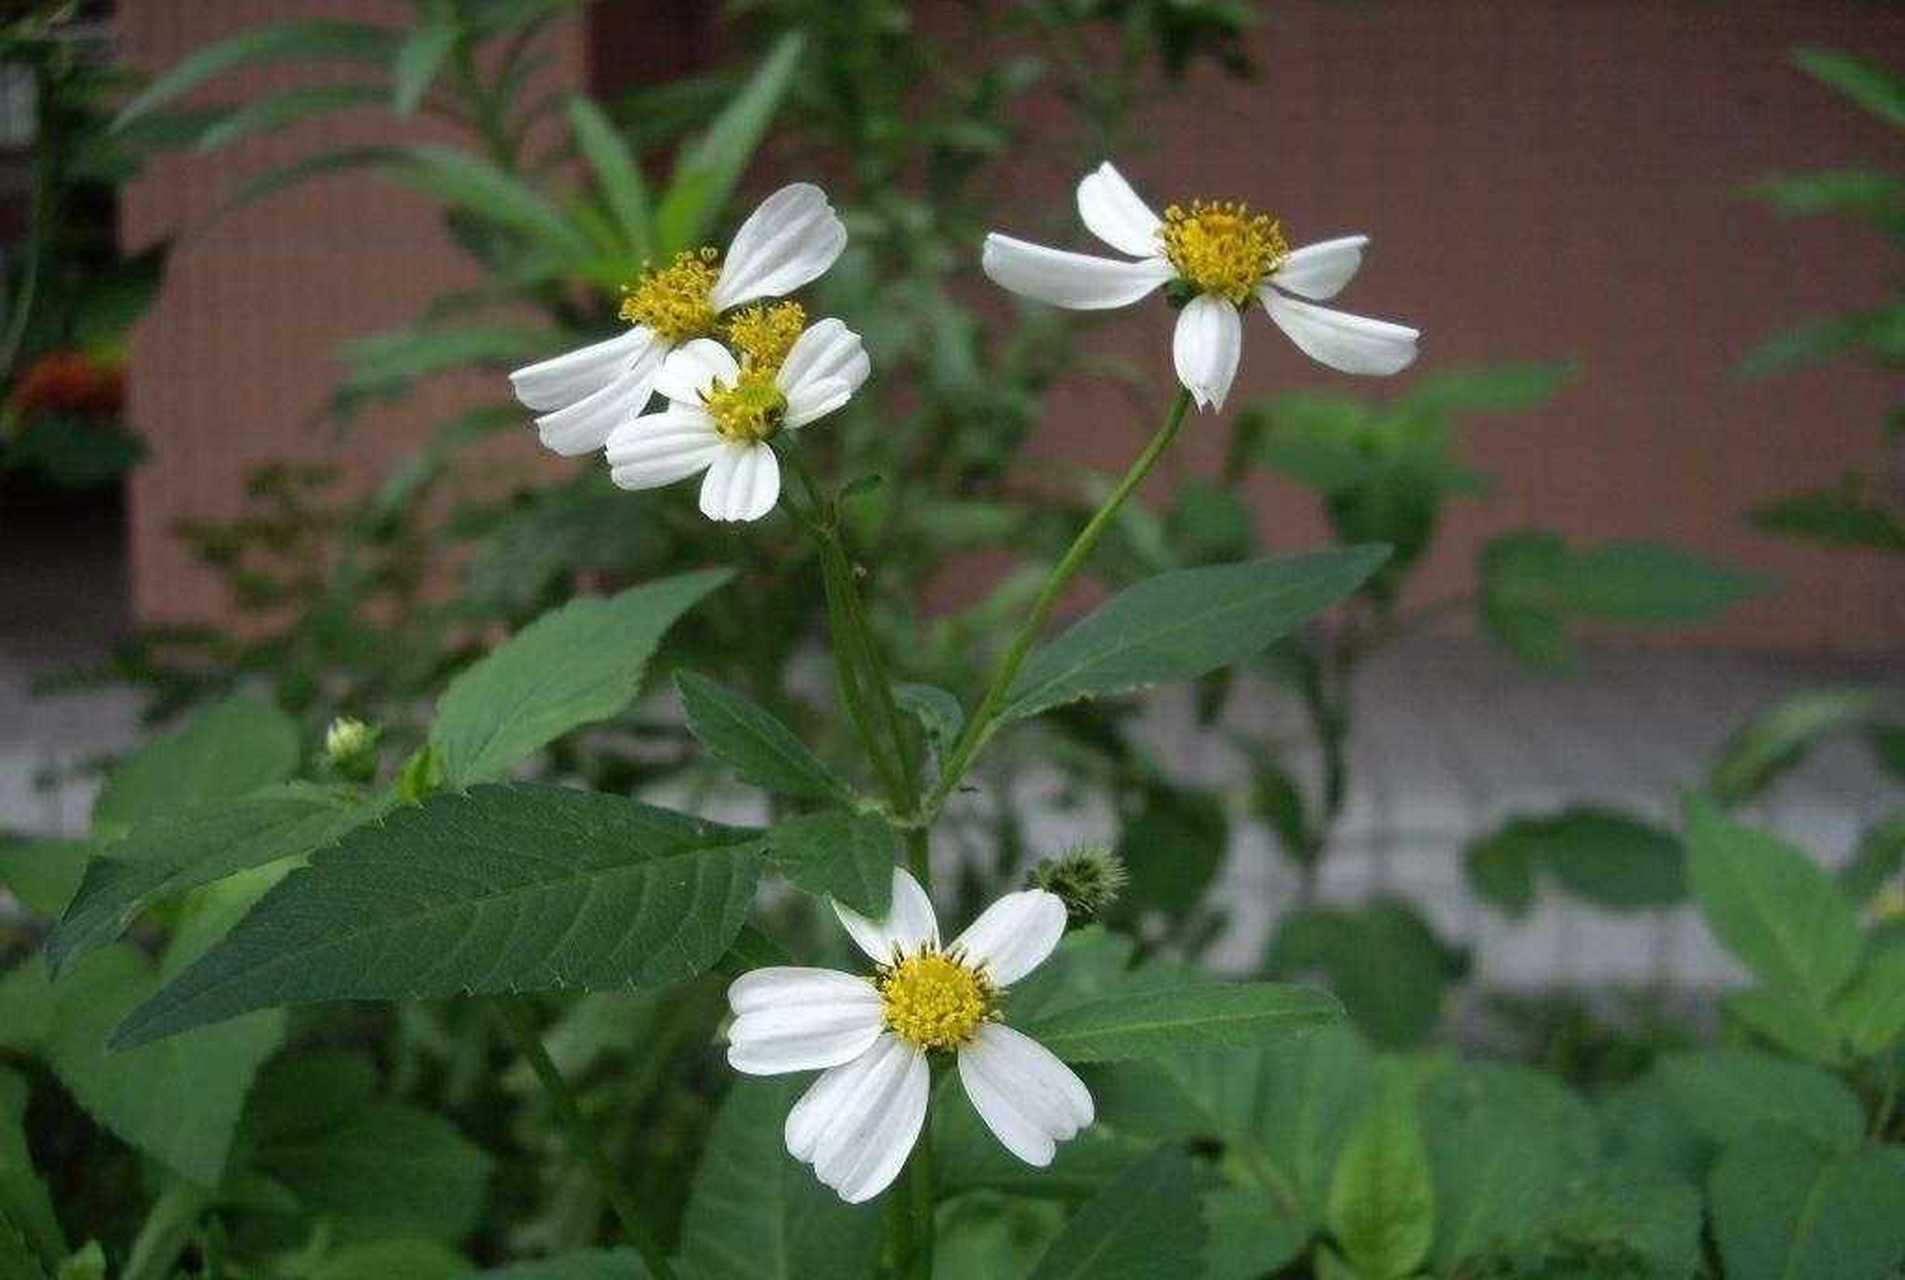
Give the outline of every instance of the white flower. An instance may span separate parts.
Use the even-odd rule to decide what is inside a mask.
[[[1068,1140],[1094,1121],[1094,1103],[1083,1082],[1048,1049],[996,1019],[1004,989],[1041,964],[1058,943],[1067,922],[1063,901],[1042,889],[1013,892],[992,903],[949,947],[942,948],[931,902],[916,880],[896,868],[889,917],[877,923],[836,904],[835,911],[855,942],[879,967],[872,978],[815,968],[773,967],[746,973],[731,985],[730,1063],[743,1073],[768,1074],[825,1069],[786,1116],[786,1149],[850,1204],[871,1199],[896,1178],[925,1123],[929,1088],[928,1052],[954,1051],[962,1083],[977,1112],[1008,1150],[1034,1167],[1050,1164],[1058,1141]]]
[[[803,329],[804,314],[797,303],[783,303],[746,312],[729,327],[742,358],[710,339],[691,340],[665,359],[654,386],[669,402],[666,408],[616,427],[605,442],[613,483],[627,489],[655,488],[706,470],[700,493],[700,510],[712,520],[757,520],[773,509],[781,492],[779,462],[769,441],[782,430],[797,429],[841,407],[867,378],[870,366],[858,336],[837,319],[826,319]]]
[[[649,268],[625,293],[620,315],[633,326],[626,333],[517,370],[510,376],[518,400],[541,415],[535,420],[543,445],[564,456],[584,455],[603,446],[612,429],[646,407],[665,356],[684,342],[717,333],[723,313],[752,301],[785,295],[815,280],[832,266],[846,244],[846,230],[819,187],[799,182],[779,189],[763,201],[739,228],[724,259],[714,247],[683,251],[669,264]]]
[[[1290,251],[1276,221],[1240,203],[1193,203],[1189,210],[1173,204],[1160,219],[1108,162],[1079,182],[1076,199],[1081,218],[1093,235],[1136,260],[1128,261],[1052,249],[996,233],[988,234],[982,255],[985,274],[1004,288],[1051,304],[1074,309],[1105,309],[1133,304],[1168,282],[1177,281],[1188,297],[1176,325],[1172,352],[1179,380],[1200,406],[1220,409],[1236,374],[1242,343],[1242,311],[1256,298],[1276,325],[1308,356],[1343,373],[1386,375],[1396,373],[1415,360],[1419,330],[1313,305],[1336,295],[1357,271],[1368,236],[1345,236]]]

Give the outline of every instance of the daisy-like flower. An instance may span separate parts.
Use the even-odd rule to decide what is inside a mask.
[[[721,333],[723,314],[754,301],[786,295],[812,282],[829,269],[846,245],[846,230],[819,187],[799,182],[782,188],[763,200],[737,231],[724,258],[713,246],[681,251],[670,263],[651,267],[625,290],[619,316],[632,326],[626,333],[514,371],[510,376],[518,400],[540,415],[535,420],[543,445],[567,457],[601,449],[613,429],[646,407],[665,357],[683,343]]]
[[[1196,201],[1189,207],[1170,205],[1160,219],[1108,161],[1078,183],[1077,204],[1082,221],[1097,238],[1134,259],[1127,261],[1053,249],[995,233],[988,234],[982,255],[985,274],[1004,288],[1053,305],[1075,309],[1107,309],[1133,304],[1167,283],[1176,282],[1176,296],[1187,296],[1175,328],[1173,355],[1178,379],[1201,407],[1220,408],[1234,379],[1242,346],[1242,313],[1254,298],[1278,327],[1309,357],[1346,373],[1388,375],[1407,367],[1417,356],[1418,329],[1315,305],[1336,295],[1357,272],[1368,236],[1345,236],[1290,250],[1278,222],[1242,203]]]
[[[1095,1118],[1092,1098],[1083,1082],[1048,1049],[998,1020],[1005,988],[1032,971],[1054,950],[1066,926],[1066,908],[1056,895],[1037,889],[1011,893],[994,902],[950,946],[942,947],[931,902],[917,881],[896,868],[891,908],[886,920],[875,922],[837,904],[834,909],[854,941],[878,966],[871,978],[817,968],[769,967],[747,973],[730,985],[730,1062],[739,1072],[769,1074],[825,1069],[790,1111],[783,1130],[787,1149],[850,1204],[875,1197],[896,1178],[925,1123],[929,1089],[928,1054],[955,1052],[960,1080],[979,1115],[1008,1150],[1034,1167],[1050,1164],[1058,1142],[1072,1138]]]
[[[809,327],[800,304],[787,302],[745,309],[726,326],[738,354],[712,339],[694,339],[667,355],[654,384],[669,403],[665,409],[616,426],[606,440],[612,482],[625,489],[656,488],[704,471],[699,504],[704,515],[720,521],[755,520],[773,510],[780,493],[780,467],[770,442],[780,431],[797,429],[843,406],[869,375],[870,366],[859,337],[838,319],[825,319]]]

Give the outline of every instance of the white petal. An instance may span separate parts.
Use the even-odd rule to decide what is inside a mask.
[[[716,380],[732,386],[739,376],[739,366],[734,356],[720,342],[704,338],[692,340],[673,350],[661,364],[654,388],[669,400],[681,404],[700,405],[706,392]]]
[[[1069,252],[1033,244],[996,233],[987,234],[981,262],[988,277],[1005,289],[1054,305],[1075,309],[1106,309],[1135,303],[1171,278],[1174,269],[1161,257],[1129,262]]]
[[[1324,365],[1351,374],[1390,375],[1408,366],[1417,356],[1418,329],[1329,309],[1284,296],[1267,287],[1260,293],[1270,317],[1303,352]]]
[[[1339,293],[1360,267],[1364,250],[1369,238],[1365,235],[1352,235],[1305,246],[1290,253],[1282,265],[1269,279],[1280,288],[1311,300],[1326,300]]]
[[[667,349],[659,341],[641,348],[639,357],[599,390],[564,408],[535,419],[542,445],[564,456],[579,456],[603,447],[613,429],[632,420],[646,406],[652,394],[656,376]]]
[[[725,441],[715,432],[712,420],[704,411],[675,405],[666,411],[639,417],[614,429],[605,444],[606,458],[611,467],[611,480],[619,487],[632,490],[651,488],[669,484],[708,468],[725,446]]]
[[[1224,298],[1207,294],[1197,296],[1182,309],[1175,326],[1172,354],[1178,378],[1200,407],[1220,410],[1234,379],[1240,358],[1243,323],[1237,307]]]
[[[1095,1110],[1089,1091],[1075,1073],[1038,1042],[1000,1023],[986,1023],[958,1053],[958,1068],[967,1094],[983,1120],[1010,1152],[1038,1168],[1051,1163],[1057,1142],[1070,1139],[1093,1121]]]
[[[828,317],[807,328],[796,340],[776,374],[776,385],[792,400],[803,385],[822,379],[837,379],[847,382],[849,392],[856,391],[868,376],[870,365],[859,336],[838,319]]]
[[[515,394],[526,407],[539,412],[556,410],[583,398],[606,384],[626,362],[639,358],[657,338],[653,331],[637,325],[627,332],[514,371],[510,377]]]
[[[779,462],[771,447],[763,443],[725,442],[710,465],[700,493],[700,510],[710,519],[721,521],[752,521],[766,515],[777,504],[780,488]]]
[[[797,1160],[811,1164],[820,1140],[842,1113],[842,1103],[858,1096],[866,1075],[877,1067],[892,1047],[888,1042],[897,1037],[876,1038],[875,1044],[855,1059],[823,1072],[790,1110],[784,1126],[784,1139],[787,1150]]]
[[[783,425],[790,429],[802,427],[844,406],[851,397],[852,389],[847,381],[835,377],[807,381],[800,389],[787,393],[787,405]]]
[[[990,980],[997,986],[1008,986],[1037,967],[1053,951],[1064,931],[1068,915],[1062,899],[1044,890],[1024,890],[1005,895],[993,903],[954,941],[951,950],[961,952],[973,965],[983,965]]]
[[[924,1125],[929,1093],[929,1071],[924,1054],[888,1032],[865,1055],[872,1060],[853,1076],[850,1086],[829,1099],[831,1115],[813,1143],[812,1161],[817,1177],[849,1203],[861,1203],[885,1189],[898,1174]]]
[[[843,1001],[852,1002],[869,995],[877,1000],[877,991],[866,977],[823,968],[788,966],[770,966],[750,971],[733,980],[728,989],[729,1008],[738,1016],[774,1007],[809,1006]]]
[[[738,230],[725,257],[710,300],[718,312],[755,299],[788,294],[815,280],[833,264],[846,244],[847,232],[819,187],[804,182],[781,188],[763,201]]]
[[[1159,253],[1161,219],[1135,192],[1121,175],[1108,161],[1078,183],[1076,199],[1079,214],[1088,229],[1107,244],[1134,257],[1147,258]]]
[[[890,908],[887,917],[879,922],[874,922],[836,901],[833,907],[842,924],[862,951],[880,965],[893,963],[896,953],[913,954],[926,947],[938,948],[939,931],[931,902],[925,891],[908,872],[896,866],[894,870]]]
[[[729,1027],[728,1061],[736,1070],[751,1074],[771,1074],[833,1067],[853,1060],[870,1048],[884,1028],[881,999],[870,983],[859,979],[860,991],[847,998],[835,994],[832,999],[757,1009],[740,1015]]]

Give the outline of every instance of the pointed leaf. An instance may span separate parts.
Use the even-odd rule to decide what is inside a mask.
[[[756,881],[758,841],[749,834],[615,797],[549,786],[518,784],[439,794],[356,831],[284,879],[228,937],[123,1023],[115,1042],[130,1047],[261,1008],[336,999],[422,999],[464,994],[652,986],[692,976],[718,960],[742,927]]]
[[[676,680],[690,732],[712,753],[736,769],[746,781],[778,794],[813,799],[848,799],[852,792],[783,723],[753,702],[707,678],[686,670],[677,673]]]
[[[1408,1066],[1398,1061],[1384,1061],[1377,1098],[1352,1131],[1335,1168],[1328,1203],[1328,1224],[1339,1246],[1358,1273],[1369,1280],[1397,1280],[1412,1275],[1427,1256],[1435,1227],[1435,1194],[1415,1100],[1415,1084]]]
[[[683,149],[655,214],[657,246],[662,256],[699,245],[714,219],[725,207],[789,88],[803,50],[804,38],[793,31],[782,36],[748,81],[702,135]]]
[[[422,102],[430,87],[455,47],[460,34],[453,21],[439,20],[411,31],[395,55],[392,76],[391,101],[398,115],[411,115]]]
[[[1010,689],[999,719],[1019,719],[1083,698],[1122,694],[1167,681],[1190,679],[1246,658],[1355,590],[1388,556],[1384,546],[1365,546],[1346,550],[1261,559],[1234,565],[1206,567],[1163,573],[1125,590],[1031,655]]]
[[[117,130],[228,70],[290,60],[334,60],[389,63],[404,37],[402,32],[366,24],[323,20],[252,26],[226,39],[201,47],[161,75],[121,110],[113,125]]]
[[[788,819],[772,828],[767,837],[772,857],[790,880],[810,893],[835,899],[871,919],[883,919],[889,908],[894,869],[902,852],[896,831],[883,818],[836,810]]]
[[[573,728],[617,714],[636,697],[650,655],[679,616],[732,576],[727,570],[687,573],[633,588],[609,599],[580,599],[542,616],[451,682],[440,702],[430,741],[442,752],[448,783],[454,786],[499,777],[514,764]]]
[[[635,265],[656,257],[648,193],[637,159],[606,116],[590,99],[577,95],[568,101],[569,120],[579,149],[590,167],[606,207],[614,218]]]
[[[1849,1150],[1857,1146],[1863,1133],[1863,1115],[1857,1098],[1830,1073],[1813,1066],[1754,1051],[1731,1049],[1672,1055],[1661,1061],[1660,1075],[1685,1117],[1701,1132],[1718,1143],[1736,1142],[1755,1129],[1777,1129],[1802,1135],[1830,1150]]]
[[[234,798],[287,777],[297,766],[300,754],[298,724],[274,706],[240,695],[205,709],[177,731],[149,741],[110,772],[92,811],[95,826],[117,829],[205,804]]]
[[[1165,1148],[1132,1165],[1078,1210],[1041,1259],[1031,1280],[1178,1280],[1201,1254],[1207,1239],[1191,1160],[1181,1151]]]
[[[1103,1062],[1260,1045],[1328,1026],[1344,1017],[1341,1005],[1329,993],[1317,988],[1262,982],[1226,983],[1199,981],[1111,994],[1071,1003],[1022,1028],[1063,1059],[1074,1062]]]

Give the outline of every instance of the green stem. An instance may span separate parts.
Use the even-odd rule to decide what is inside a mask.
[[[499,1000],[496,1004],[517,1047],[529,1063],[567,1133],[575,1153],[589,1165],[624,1232],[655,1280],[677,1280],[676,1274],[621,1181],[571,1089],[546,1050],[532,1014],[525,1006],[511,1000]]]
[[[125,1280],[160,1280],[173,1274],[176,1263],[185,1250],[199,1215],[210,1205],[210,1195],[180,1178],[167,1186],[148,1212],[133,1245],[122,1275]]]
[[[934,1264],[935,1222],[934,1215],[935,1193],[931,1128],[929,1123],[922,1130],[908,1163],[904,1200],[898,1211],[910,1221],[911,1254],[901,1260],[901,1274],[920,1280],[931,1280]]]
[[[1129,496],[1136,490],[1174,439],[1192,403],[1189,391],[1179,390],[1161,426],[1055,566],[991,680],[976,712],[972,715],[943,768],[940,780],[924,807],[924,817],[936,813],[993,732],[1001,704],[1061,596],[1081,568]]]

